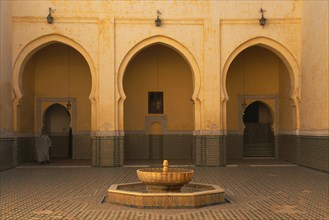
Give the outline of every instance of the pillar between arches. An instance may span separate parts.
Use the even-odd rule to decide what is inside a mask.
[[[196,161],[195,162],[197,166],[225,166],[226,164],[225,141],[225,137],[226,137],[224,132],[220,130],[202,130],[198,131],[195,131],[194,133],[196,157]]]
[[[124,164],[123,156],[124,142],[124,136],[120,135],[116,136],[107,135],[109,136],[94,136],[91,138],[92,146],[92,166],[101,167],[105,167],[107,166],[112,167],[123,166]]]

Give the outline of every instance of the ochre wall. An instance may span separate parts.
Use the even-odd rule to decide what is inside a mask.
[[[193,87],[192,74],[189,66],[182,56],[172,49],[166,46],[156,45],[143,50],[136,55],[129,64],[125,72],[124,79],[124,90],[127,98],[124,104],[124,124],[125,130],[145,130],[145,118],[148,114],[148,91],[163,91],[164,97],[164,113],[167,117],[167,126],[168,130],[186,130],[191,131],[194,129],[193,112],[193,104],[192,99]]]
[[[89,67],[83,57],[75,50],[70,48],[68,53],[68,46],[63,44],[51,44],[35,53],[25,66],[23,76],[23,83],[24,96],[23,103],[21,106],[21,123],[20,121],[21,132],[29,132],[34,131],[34,116],[36,116],[35,108],[36,111],[37,98],[66,98],[69,96],[76,99],[77,106],[76,123],[76,131],[90,131],[91,121],[91,110],[89,98],[91,87],[91,79]],[[23,115],[30,115],[27,119]],[[47,105],[55,104],[53,102]],[[68,85],[68,80],[71,83]]]
[[[18,112],[19,116],[19,121],[18,119],[19,127],[18,125],[19,132],[24,133],[33,133],[34,131],[35,119],[35,111],[34,113],[35,105],[35,99],[34,95],[35,95],[34,91],[35,81],[34,70],[35,72],[35,60],[32,56],[25,66],[23,76],[22,82],[23,94],[23,100],[19,108],[21,110]]]
[[[13,88],[12,81],[12,65],[13,61],[12,56],[13,31],[12,26],[12,1],[0,1],[0,60],[0,122],[0,138],[6,137],[4,138],[14,137],[14,133],[13,131],[14,125],[13,121],[12,88]],[[1,144],[0,145],[0,153],[2,153]],[[2,165],[0,160],[0,171]]]
[[[290,82],[291,82],[286,66],[281,61],[279,64],[279,133],[290,132],[296,129],[296,112],[295,105],[289,95],[290,95],[291,89]]]
[[[328,134],[329,124],[329,73],[328,75],[329,67],[328,59],[329,55],[328,46],[329,35],[328,31],[329,21],[329,5],[328,1],[303,1],[302,38],[302,44],[301,55],[302,59],[301,66],[301,91],[300,126],[302,133],[310,135],[319,135]]]

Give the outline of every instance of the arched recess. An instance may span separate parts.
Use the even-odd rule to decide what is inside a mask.
[[[70,113],[65,106],[57,103],[51,105],[44,111],[43,116],[43,127],[46,132],[50,137],[52,143],[50,157],[53,158],[72,158],[72,135],[70,131],[71,127],[70,120],[71,122],[71,117]]]
[[[259,46],[267,49],[277,55],[282,61],[285,65],[287,69],[289,74],[290,84],[290,90],[289,95],[295,107],[295,114],[296,122],[295,127],[297,131],[300,126],[299,114],[300,92],[300,84],[299,67],[296,59],[292,53],[288,49],[278,42],[272,39],[265,37],[257,37],[249,40],[239,45],[230,55],[227,59],[222,69],[222,78],[221,83],[222,103],[223,101],[222,110],[223,114],[222,115],[223,127],[225,131],[227,127],[226,120],[226,104],[229,98],[226,86],[226,81],[229,68],[235,58],[244,50],[252,46]]]
[[[272,157],[275,155],[274,142],[273,121],[274,123],[273,110],[272,108],[264,102],[260,101],[256,101],[248,105],[244,111],[243,118],[244,127],[243,136],[243,157]]]
[[[87,63],[90,69],[91,77],[91,90],[89,98],[92,103],[92,112],[96,112],[96,107],[95,100],[97,100],[97,92],[96,88],[97,78],[96,68],[94,62],[92,58],[89,54],[80,44],[73,40],[65,36],[56,34],[50,34],[35,39],[30,42],[20,51],[15,60],[13,68],[13,88],[14,96],[13,100],[14,106],[13,105],[14,113],[14,130],[17,131],[17,123],[18,125],[17,116],[17,108],[21,101],[24,96],[22,86],[22,77],[25,66],[28,61],[36,52],[45,47],[53,43],[62,43],[67,45],[73,48],[79,52],[83,56]],[[92,117],[96,114],[91,114],[92,118],[91,130],[96,130],[96,118]]]
[[[194,85],[193,94],[191,98],[194,102],[195,130],[200,130],[201,111],[201,107],[200,103],[201,99],[200,97],[201,79],[201,73],[195,58],[189,50],[183,45],[175,40],[165,36],[157,35],[146,39],[140,42],[133,47],[126,55],[123,59],[119,67],[117,77],[117,97],[118,111],[117,124],[119,132],[124,130],[124,116],[123,112],[124,110],[123,105],[126,98],[123,87],[123,78],[125,70],[132,58],[140,51],[145,48],[155,44],[162,44],[171,48],[179,53],[187,62],[190,66],[193,76],[193,81]]]

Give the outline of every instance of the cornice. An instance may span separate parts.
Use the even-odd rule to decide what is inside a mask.
[[[87,18],[87,17],[63,17],[56,17],[55,16],[53,25],[55,25],[57,23],[76,23],[93,24],[97,24],[101,22],[101,19],[94,17]],[[47,24],[47,20],[46,17],[42,17],[26,16],[13,16],[12,19],[13,22],[22,23],[43,23]]]
[[[163,25],[169,24],[184,25],[204,25],[204,20],[202,19],[169,19],[163,18],[162,21]],[[116,24],[154,24],[154,19],[138,18],[114,18],[115,25]]]
[[[265,24],[300,24],[301,22],[301,18],[267,18],[267,23]],[[259,20],[260,19],[227,19],[223,18],[225,19],[220,19],[220,24],[258,24]]]

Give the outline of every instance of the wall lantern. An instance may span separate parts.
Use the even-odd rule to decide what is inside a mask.
[[[155,23],[156,27],[160,27],[161,26],[161,22],[162,22],[160,18],[161,13],[158,9],[157,11],[157,17],[155,21]]]
[[[47,17],[47,22],[50,24],[52,24],[54,19],[51,14],[52,12],[52,8],[49,7],[49,13]]]
[[[267,20],[264,16],[265,10],[261,8],[260,7],[261,18],[259,19],[259,23],[263,28],[265,25]]]

